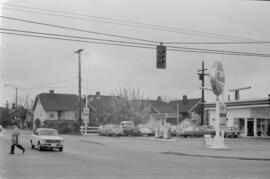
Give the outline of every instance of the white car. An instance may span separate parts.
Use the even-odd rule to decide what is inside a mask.
[[[33,149],[37,148],[40,152],[43,149],[58,149],[60,153],[61,152],[63,151],[64,143],[64,139],[58,134],[57,130],[48,128],[38,128],[31,134],[31,138],[30,141],[32,149]]]

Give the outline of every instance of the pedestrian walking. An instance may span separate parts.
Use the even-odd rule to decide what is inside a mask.
[[[12,132],[11,141],[12,139],[11,143],[12,141],[11,149],[9,154],[15,154],[15,146],[16,146],[23,151],[21,152],[23,153],[25,152],[25,148],[21,145],[19,143],[19,136],[20,134],[18,129],[16,125],[14,123],[12,127],[13,129],[12,128]]]

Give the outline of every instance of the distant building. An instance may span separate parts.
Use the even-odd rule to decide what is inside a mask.
[[[169,104],[174,110],[179,112],[179,116],[180,120],[179,122],[187,118],[191,119],[191,121],[197,124],[200,124],[201,116],[201,98],[198,98],[188,99],[186,95],[184,95],[182,100],[174,100],[169,102]],[[177,107],[178,105],[178,109],[177,111]]]
[[[34,117],[34,121],[39,120],[40,120],[41,124],[46,120],[71,120],[75,121],[78,120],[79,114],[78,116],[79,104],[79,98],[77,95],[71,94],[61,94],[53,93],[55,92],[51,89],[49,93],[42,93],[38,95],[35,99],[33,109]],[[81,104],[82,106],[82,110],[83,108],[83,104]],[[35,126],[35,121],[34,124]]]
[[[175,109],[170,106],[168,102],[162,101],[162,100],[160,96],[159,97],[158,95],[157,100],[146,100],[150,103],[151,107],[151,113],[149,121],[149,123],[153,123],[154,126],[154,121],[153,114],[163,114],[165,113],[167,115],[165,121],[163,122],[170,123],[172,125],[176,125],[177,123],[177,114]],[[152,125],[151,127],[153,127]]]
[[[225,103],[227,107],[227,116],[226,114],[227,122],[227,127],[234,127],[238,128],[241,132],[241,136],[270,136],[270,107],[268,103],[268,98],[263,98],[261,99],[250,99],[244,100],[226,101]],[[215,125],[216,119],[215,121],[216,115],[216,108],[215,110],[216,104],[214,103],[207,103],[205,106],[205,110],[207,114],[210,125]]]
[[[101,94],[98,90],[95,95],[89,95],[87,96],[88,100],[88,105],[90,109],[90,125],[97,125],[104,124],[105,121],[104,121],[107,116],[106,115],[107,111],[111,109],[113,103],[115,98],[116,98],[115,96],[105,95],[101,95]]]

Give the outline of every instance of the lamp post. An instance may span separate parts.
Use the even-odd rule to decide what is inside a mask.
[[[84,49],[79,49],[76,51],[74,52],[78,54],[78,61],[79,59],[78,64],[78,75],[79,73],[78,85],[79,101],[79,116],[78,121],[80,126],[81,124],[81,107],[82,109],[81,104],[81,53],[83,50]]]
[[[18,93],[18,87],[14,85],[10,84],[6,84],[3,86],[7,86],[5,87],[10,86],[14,88],[15,88],[16,92],[15,101],[15,109],[17,109],[17,105]]]

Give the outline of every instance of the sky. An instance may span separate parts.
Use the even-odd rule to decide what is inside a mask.
[[[7,99],[10,103],[15,101],[15,90],[14,86],[18,87],[19,102],[24,102],[27,95],[31,100],[40,93],[47,92],[51,89],[58,93],[78,94],[78,54],[74,53],[77,49],[85,49],[81,54],[82,78],[82,94],[94,94],[99,91],[104,95],[110,95],[120,88],[138,88],[143,93],[145,98],[155,99],[160,95],[164,100],[181,99],[184,94],[191,98],[198,98],[202,95],[199,88],[201,84],[196,71],[200,69],[203,61],[209,73],[215,61],[220,61],[224,68],[226,81],[225,86],[225,97],[230,94],[232,100],[234,94],[227,91],[231,89],[251,86],[250,90],[240,91],[240,99],[261,98],[267,98],[270,91],[270,62],[269,58],[246,56],[235,56],[229,55],[167,51],[167,69],[156,69],[156,53],[155,49],[138,48],[65,41],[10,35],[0,33],[1,42],[0,57],[0,105],[4,105]],[[158,42],[198,42],[233,42],[232,38],[223,39],[191,34],[190,31],[195,31],[218,34],[244,38],[237,41],[270,41],[270,3],[266,1],[224,0],[115,0],[14,0],[5,1],[1,0],[1,15],[10,17],[103,33],[136,38]],[[50,33],[125,41],[135,41],[81,32],[0,18],[1,28]],[[270,54],[270,44],[187,44],[178,46],[187,47]],[[189,30],[189,34],[179,30],[158,30],[152,26],[147,28],[133,24],[128,26],[121,24],[112,23],[111,19],[183,29]],[[85,16],[76,16],[69,14],[50,13],[39,10],[42,9],[80,14]],[[205,91],[206,101],[211,102],[215,100],[215,95],[210,91]],[[205,76],[206,86],[211,87],[209,77]],[[106,19],[95,19],[88,16],[102,17]],[[141,43],[147,42],[136,41]]]

